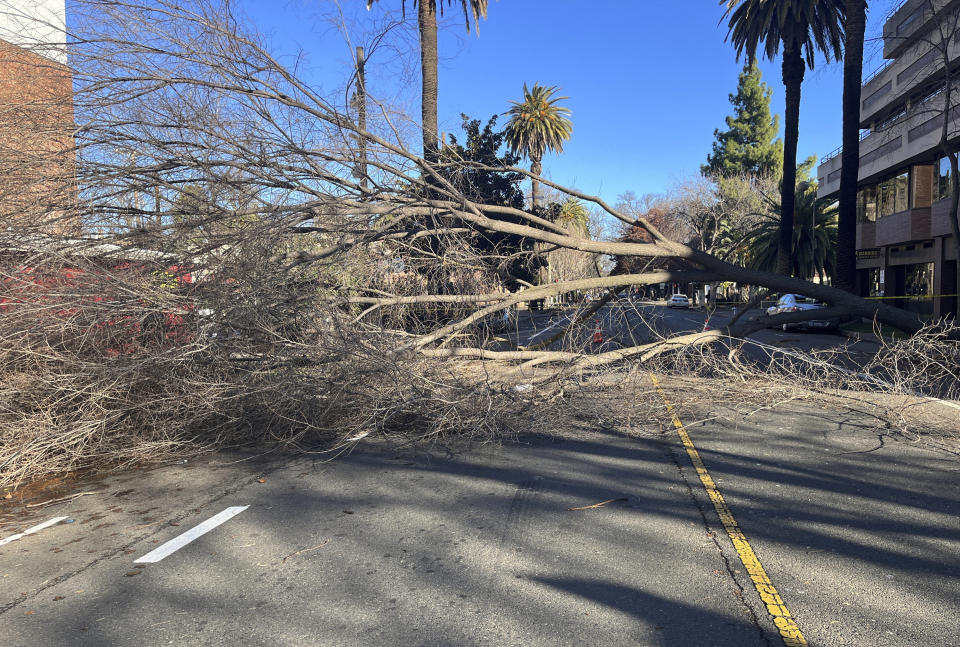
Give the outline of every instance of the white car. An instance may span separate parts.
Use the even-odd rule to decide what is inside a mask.
[[[689,300],[687,296],[682,294],[675,294],[671,296],[668,302],[668,307],[673,308],[689,308]]]
[[[768,308],[766,312],[768,316],[784,313],[821,309],[827,306],[814,299],[795,294],[785,294],[778,300],[777,304]],[[839,326],[839,319],[830,319],[828,320],[812,320],[799,323],[783,324],[779,327],[784,331],[793,328],[828,330],[836,330]]]

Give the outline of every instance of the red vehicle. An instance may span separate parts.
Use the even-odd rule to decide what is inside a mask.
[[[47,334],[54,328],[61,331],[57,336],[61,344],[72,338],[73,343],[89,348],[90,342],[108,357],[135,353],[142,349],[160,344],[182,344],[193,340],[193,334],[187,320],[193,309],[189,304],[175,305],[178,299],[159,299],[156,305],[149,303],[151,291],[162,296],[191,287],[193,278],[189,270],[178,265],[169,265],[164,269],[130,261],[118,261],[106,266],[67,266],[51,269],[22,266],[7,272],[0,282],[0,314],[22,306],[30,306],[26,315],[34,313],[42,320],[30,328],[35,332]],[[43,325],[42,318],[56,317],[58,326]],[[138,292],[137,287],[149,288]]]

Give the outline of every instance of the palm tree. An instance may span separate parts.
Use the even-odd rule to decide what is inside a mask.
[[[843,75],[841,173],[839,195],[837,270],[835,286],[853,293],[856,288],[856,206],[859,160],[859,129],[862,69],[867,0],[845,0],[845,35]]]
[[[777,272],[789,275],[791,266],[790,249],[792,244],[799,114],[801,87],[806,67],[813,69],[815,55],[819,50],[827,58],[841,59],[844,29],[844,0],[721,0],[727,7],[723,18],[729,17],[728,39],[734,44],[738,59],[745,52],[749,61],[755,60],[758,47],[763,44],[763,52],[769,60],[774,60],[783,45],[782,76],[786,95],[783,175],[781,189],[781,204],[782,210],[777,251]]]
[[[791,271],[799,278],[810,279],[816,276],[822,280],[833,274],[836,268],[837,220],[837,209],[835,203],[829,200],[818,200],[816,196],[817,186],[815,182],[800,182],[797,188],[795,207],[795,224],[791,238]],[[773,213],[750,232],[746,241],[744,262],[747,267],[765,271],[778,271],[780,219],[777,213]]]
[[[545,87],[535,83],[530,90],[525,82],[523,92],[525,99],[521,102],[511,102],[514,106],[504,114],[510,115],[510,119],[505,127],[506,141],[512,152],[528,158],[531,162],[532,181],[531,194],[531,208],[537,208],[537,199],[538,177],[542,170],[542,157],[546,151],[562,152],[563,142],[570,139],[572,131],[572,123],[567,117],[570,113],[569,109],[555,104],[569,97],[552,97],[558,87]]]
[[[444,2],[449,6],[454,0],[411,0],[418,9],[418,23],[421,53],[421,77],[422,83],[421,106],[421,116],[423,132],[423,159],[429,162],[435,162],[439,157],[438,134],[438,56],[437,33],[437,10],[443,11]],[[479,18],[487,15],[488,0],[459,0],[465,20],[468,33],[473,24],[479,32]],[[367,10],[378,0],[367,0]],[[406,0],[401,0],[405,10]]]
[[[571,196],[566,199],[566,201],[559,206],[556,223],[565,228],[572,233],[578,235],[589,235],[589,211],[580,200]]]

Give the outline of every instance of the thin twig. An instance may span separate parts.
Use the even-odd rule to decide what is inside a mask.
[[[282,563],[284,563],[290,558],[304,553],[313,551],[318,549],[329,543],[329,539],[317,545],[312,547],[299,550],[292,553],[286,556],[282,559]]]
[[[591,509],[602,507],[614,502],[624,501],[628,501],[628,497],[620,497],[585,506],[567,508],[568,511],[575,511]]]

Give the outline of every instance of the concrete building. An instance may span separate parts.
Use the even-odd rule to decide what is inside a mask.
[[[0,227],[42,225],[47,232],[70,230],[69,208],[76,196],[74,139],[73,78],[67,63],[65,40],[65,0],[0,0],[0,178]]]
[[[891,304],[934,317],[958,314],[956,275],[957,253],[949,219],[950,185],[949,163],[939,151],[945,116],[948,120],[948,146],[953,150],[960,148],[960,91],[953,91],[950,103],[946,102],[944,63],[956,74],[960,65],[960,43],[956,13],[960,11],[960,0],[904,0],[887,16],[883,29],[883,56],[888,62],[863,82],[860,115],[861,138],[859,151],[857,249],[858,286],[863,296],[886,297]],[[841,158],[838,150],[824,158],[818,169],[819,197],[836,197],[839,191]]]

